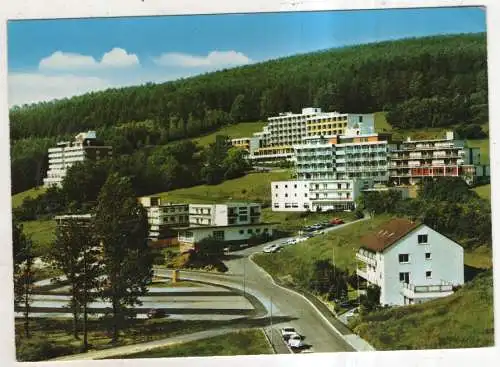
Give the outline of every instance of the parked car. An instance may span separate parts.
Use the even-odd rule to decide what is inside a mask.
[[[295,328],[291,327],[285,327],[281,329],[281,334],[284,340],[287,341],[291,335],[297,334]]]
[[[263,251],[265,253],[273,253],[279,251],[279,249],[282,247],[278,244],[274,244],[263,247]]]
[[[311,238],[315,236],[315,234],[313,233],[306,233],[304,236],[304,237],[309,238]]]
[[[333,219],[329,222],[333,225],[337,225],[344,224],[344,221],[342,219],[338,218],[335,218]]]
[[[304,347],[303,338],[302,336],[297,333],[295,333],[291,335],[290,336],[287,343],[292,348],[300,348]]]
[[[297,240],[294,238],[287,240],[282,243],[285,245],[292,245],[297,243]]]
[[[162,309],[153,308],[148,311],[147,316],[149,319],[158,318],[163,318],[167,316],[166,311]]]

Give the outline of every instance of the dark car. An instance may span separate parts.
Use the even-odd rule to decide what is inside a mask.
[[[337,225],[344,224],[344,221],[342,219],[338,218],[335,218],[333,219],[329,222],[333,225]]]
[[[152,309],[148,311],[147,316],[149,319],[158,318],[163,318],[167,316],[166,311],[162,309]]]

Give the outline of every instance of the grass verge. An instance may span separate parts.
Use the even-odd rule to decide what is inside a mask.
[[[214,132],[191,140],[202,146],[207,146],[210,144],[215,142],[215,137],[218,135],[225,135],[231,138],[250,137],[254,134],[253,133],[261,131],[266,124],[266,122],[242,122],[237,124],[226,126]]]
[[[489,271],[480,275],[454,294],[444,298],[417,305],[382,310],[368,314],[352,321],[351,326],[355,332],[365,339],[378,350],[436,349],[441,348],[467,348],[492,346],[494,342],[493,305],[493,284],[492,273]]]
[[[237,332],[228,333],[228,334],[180,344],[146,351],[128,355],[113,357],[113,359],[132,358],[154,358],[177,357],[227,356],[244,355],[273,354],[261,329],[254,329]]]
[[[24,199],[27,198],[35,198],[46,192],[47,189],[44,187],[36,187],[23,192],[21,192],[12,196],[12,208],[16,208],[22,205]]]

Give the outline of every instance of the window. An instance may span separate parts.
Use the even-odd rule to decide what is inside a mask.
[[[285,185],[285,188],[288,188],[288,185]]]
[[[297,197],[297,193],[295,193],[294,196]]]
[[[309,195],[306,193],[304,193],[304,197],[307,197]]]
[[[274,208],[279,208],[279,203],[274,203]]]
[[[224,241],[224,231],[213,231],[213,236],[215,240]]]
[[[410,273],[408,272],[400,272],[399,274],[399,278],[400,282],[403,282],[408,284],[409,282],[409,277]]]
[[[428,235],[426,234],[422,235],[418,235],[418,244],[427,244],[428,242]]]
[[[426,278],[428,279],[432,278],[432,272],[430,271],[426,271]]]
[[[256,229],[256,233],[260,233],[261,230],[260,229]]]
[[[276,192],[275,197],[278,197],[278,194]]]
[[[253,233],[253,229],[248,229],[247,232],[248,234],[252,234]]]
[[[275,185],[275,188],[278,189],[278,185]]]
[[[288,195],[289,194],[285,193],[285,197],[288,197]]]
[[[239,230],[239,234],[244,234],[244,230]]]
[[[363,116],[359,116],[359,122],[363,122]]]
[[[409,254],[399,254],[399,263],[408,263],[409,261]]]
[[[431,259],[431,253],[425,253],[425,259],[427,260]]]
[[[297,188],[297,184],[294,184],[294,188]]]

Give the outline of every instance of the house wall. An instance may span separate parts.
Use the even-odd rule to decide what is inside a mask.
[[[311,209],[311,206],[309,198],[309,181],[276,181],[271,183],[272,209],[274,211],[287,211],[291,212],[306,211]]]
[[[403,238],[395,245],[386,250],[383,254],[383,261],[381,264],[383,270],[382,279],[382,283],[381,304],[389,304],[404,305],[404,299],[401,293],[401,284],[399,277],[399,272],[409,272],[409,283],[416,285],[438,285],[444,282],[460,285],[464,283],[464,279],[463,248],[451,240],[440,234],[427,226],[423,225]],[[418,235],[427,233],[428,239],[428,244],[418,244]],[[409,263],[399,263],[399,254],[409,254]],[[431,252],[431,259],[425,260],[425,254]],[[426,278],[426,271],[431,271],[431,278]]]

